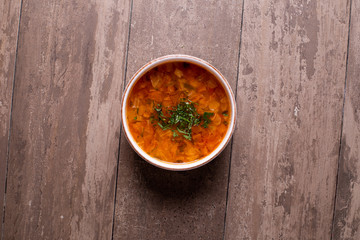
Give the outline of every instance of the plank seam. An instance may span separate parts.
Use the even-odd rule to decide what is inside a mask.
[[[114,203],[112,224],[112,228],[111,239],[115,239],[114,238],[115,216],[117,191],[118,177],[119,169],[120,155],[121,137],[122,133],[121,118],[120,116],[120,128],[119,141],[118,148],[117,163],[116,167],[115,184]],[[130,38],[131,26],[132,16],[133,4],[133,0],[131,0],[130,5],[129,15],[128,34],[125,57],[124,69],[123,84],[122,95],[124,92],[126,84],[127,70],[128,58],[129,46]]]
[[[4,196],[4,202],[2,207],[3,215],[2,219],[1,220],[1,234],[0,239],[3,239],[5,220],[5,214],[6,200],[7,184],[8,166],[10,151],[10,140],[12,124],[12,115],[14,98],[15,80],[15,79],[17,67],[18,47],[19,44],[20,26],[22,12],[23,0],[20,0],[19,17],[19,19],[17,31],[16,48],[15,52],[14,67],[13,79],[12,88],[11,102],[10,111],[8,137],[7,151],[6,158],[5,181]]]
[[[345,69],[345,79],[344,83],[343,100],[342,109],[341,124],[340,133],[339,148],[338,155],[337,170],[336,177],[335,190],[333,206],[333,212],[331,228],[331,240],[333,239],[334,229],[335,219],[336,211],[335,213],[336,207],[337,195],[339,176],[340,160],[341,156],[342,144],[343,126],[344,118],[344,110],[345,106],[346,90],[347,80],[348,66],[349,50],[350,40],[350,36],[351,16],[352,4],[352,0],[350,0],[349,15],[348,38],[347,41],[346,66]]]
[[[233,144],[234,140],[234,136],[232,137],[230,148],[230,155],[229,164],[228,177],[226,194],[225,209],[224,221],[223,234],[223,240],[225,239],[226,223],[227,214],[228,206],[229,191],[230,179],[231,170],[232,154]],[[242,38],[243,19],[244,15],[244,4],[245,0],[242,0],[241,20],[240,27],[239,46],[237,66],[236,82],[235,89],[235,103],[237,99],[237,93],[239,77],[240,61],[240,57]],[[236,131],[236,127],[235,125],[235,129]]]

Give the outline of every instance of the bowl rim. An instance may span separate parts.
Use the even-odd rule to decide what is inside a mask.
[[[133,150],[142,158],[149,163],[160,168],[173,171],[182,171],[195,169],[210,162],[222,152],[230,141],[235,129],[237,113],[235,98],[230,85],[224,76],[212,65],[204,60],[193,56],[181,54],[174,54],[170,55],[167,55],[151,60],[141,67],[132,77],[127,84],[122,96],[121,111],[122,128],[125,133],[126,138]],[[140,80],[142,76],[155,67],[168,62],[186,62],[191,63],[203,68],[212,74],[222,85],[230,101],[231,112],[231,118],[228,130],[220,144],[208,155],[198,160],[186,163],[173,163],[164,161],[153,157],[146,153],[136,142],[132,136],[127,123],[126,112],[126,107],[127,101],[132,89],[138,80]]]

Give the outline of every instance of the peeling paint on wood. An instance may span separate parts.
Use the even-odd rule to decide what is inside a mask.
[[[357,0],[353,0],[352,5],[349,46],[345,104],[344,110],[343,131],[339,163],[338,182],[335,211],[335,218],[333,224],[333,239],[360,239],[360,54],[360,2]]]
[[[4,234],[5,239],[110,239],[112,230],[117,156],[118,151],[120,124],[120,98],[123,87],[124,64],[130,5],[129,1],[79,1],[67,0],[62,2],[54,1],[24,1],[22,9],[17,67],[15,86],[7,189]]]
[[[229,239],[330,239],[340,134],[342,105],[345,76],[349,7],[349,1],[283,1],[245,1],[240,58],[240,65],[237,95],[238,119],[232,155],[225,238]]]
[[[13,89],[13,85],[15,66],[16,51],[18,31],[18,27],[20,15],[20,10],[21,0],[6,0],[0,2],[0,237],[2,234],[2,225],[4,200],[6,171],[8,147],[8,142],[10,122],[11,106]]]
[[[230,152],[229,146],[221,155],[206,166],[187,172],[170,172],[156,168],[145,162],[131,148],[123,135],[121,144],[115,220],[114,239],[221,239],[223,235],[227,182]],[[128,81],[137,69],[150,60],[163,55],[178,53],[194,55],[210,62],[222,72],[235,90],[241,17],[241,1],[209,1],[205,2],[181,0],[183,1],[134,1],[131,26],[127,77]]]

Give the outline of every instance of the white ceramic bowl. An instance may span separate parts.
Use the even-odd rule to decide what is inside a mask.
[[[164,169],[176,171],[190,170],[204,165],[208,163],[221,153],[229,142],[234,131],[236,118],[236,107],[234,95],[229,84],[225,78],[215,67],[203,60],[192,56],[175,54],[177,55],[169,55],[158,58],[147,63],[136,72],[127,85],[127,86],[123,95],[122,104],[122,123],[125,135],[132,148],[146,161],[156,166]],[[138,80],[146,73],[157,66],[171,62],[188,62],[199,66],[205,69],[218,79],[218,80],[222,85],[230,101],[231,113],[231,118],[227,132],[224,138],[215,150],[205,157],[201,158],[201,159],[186,163],[171,163],[160,160],[151,156],[141,149],[131,134],[128,125],[126,115],[126,107],[130,93]]]

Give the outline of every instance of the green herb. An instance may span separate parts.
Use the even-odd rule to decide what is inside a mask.
[[[136,117],[135,115],[134,120],[137,120],[137,116]]]
[[[153,118],[157,121],[157,125],[163,130],[172,129],[174,138],[180,135],[188,140],[192,140],[192,127],[199,125],[203,122],[201,126],[205,128],[212,122],[209,118],[215,113],[205,112],[202,117],[196,110],[195,105],[192,101],[183,98],[178,105],[170,109],[166,109],[164,110],[161,104],[154,104],[154,109],[157,116]]]
[[[161,104],[157,104],[155,108],[154,106],[154,110],[162,116],[163,116],[162,109],[162,105]]]
[[[153,123],[154,123],[154,117],[153,113],[150,117],[150,122]]]
[[[183,135],[184,138],[188,140],[192,140],[192,137],[189,135]]]
[[[164,127],[159,121],[158,124],[163,130],[165,130],[169,129],[169,126],[165,125]]]
[[[191,134],[191,129],[182,130],[178,128],[177,129],[178,132],[184,134],[182,135],[185,139],[190,140],[192,139]]]
[[[202,119],[203,117],[203,122],[202,127],[206,128],[209,126],[207,125],[211,123],[210,117],[214,115],[214,113],[208,112],[204,112],[203,116]]]
[[[175,130],[172,130],[173,134],[173,136],[174,138],[178,136],[178,135]]]
[[[225,116],[229,116],[228,113],[228,111],[224,111],[222,114]]]

